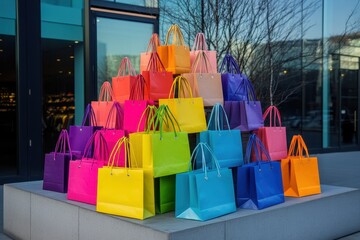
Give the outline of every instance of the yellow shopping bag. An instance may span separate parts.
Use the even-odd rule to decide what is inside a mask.
[[[98,172],[98,179],[97,198],[96,211],[121,216],[139,219],[144,219],[155,215],[154,184],[153,176],[151,171],[147,171],[141,168],[132,167],[136,162],[133,150],[130,149],[130,144],[128,138],[122,137],[116,144],[109,158],[110,165],[99,169]],[[114,164],[119,156],[120,149],[123,144],[125,145],[125,167],[114,167]]]
[[[206,120],[204,107],[203,98],[199,97],[193,98],[191,89],[189,83],[186,78],[182,76],[179,76],[175,78],[169,94],[169,98],[165,99],[159,99],[159,104],[162,105],[163,104],[168,106],[170,110],[173,114],[180,127],[181,131],[189,133],[194,133],[201,132],[207,130]],[[172,125],[169,123],[165,129],[167,131],[172,131],[174,130]],[[178,98],[174,98],[175,92],[175,88],[178,93]]]
[[[293,136],[289,149],[287,158],[281,160],[281,165],[284,193],[285,196],[294,197],[301,197],[321,193],[320,181],[319,177],[318,162],[316,157],[311,157],[309,156],[307,147],[301,135]],[[305,155],[302,154],[305,152]]]

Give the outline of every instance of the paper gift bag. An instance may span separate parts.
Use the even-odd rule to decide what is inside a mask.
[[[192,93],[189,84],[186,79],[182,76],[177,76],[174,81],[169,94],[169,98],[165,99],[159,99],[159,104],[162,105],[163,104],[168,106],[171,112],[178,123],[182,132],[193,133],[200,132],[206,130],[206,121],[203,100],[201,97],[195,98],[192,97]],[[165,130],[170,131],[174,130],[171,124],[168,124]],[[178,92],[178,98],[174,98],[176,88]],[[185,97],[186,94],[190,97]]]
[[[235,192],[237,206],[241,208],[254,209],[262,209],[284,202],[284,196],[280,163],[275,161],[270,161],[270,157],[262,143],[255,134],[251,134],[249,140],[246,150],[246,153],[243,166],[237,168],[235,176],[236,187]],[[253,149],[256,155],[256,162],[250,163],[250,154]],[[260,158],[261,153],[259,149],[267,155],[267,161],[261,161]]]
[[[161,44],[161,43],[157,33],[153,33],[149,41],[148,48],[147,46],[147,51],[140,54],[140,73],[147,70],[147,66],[148,67],[152,51],[153,52],[157,52],[157,47],[162,45]]]
[[[287,146],[286,127],[282,126],[280,113],[277,107],[273,106],[269,106],[267,110],[263,113],[263,118],[264,122],[268,117],[269,122],[269,126],[265,126],[258,129],[257,134],[261,141],[262,141],[272,160],[279,160],[283,159],[287,157]],[[263,154],[261,159],[265,159],[266,156]]]
[[[70,161],[69,168],[69,175],[68,186],[67,199],[82,202],[89,204],[95,205],[96,203],[97,191],[98,169],[104,166],[105,159],[94,159],[92,155],[91,148],[94,141],[95,133],[91,137],[87,143],[85,149],[84,154],[80,160]]]
[[[166,70],[159,57],[157,52],[153,52],[150,57],[149,64],[146,71],[143,71],[142,74],[144,78],[146,83],[144,95],[145,99],[156,101],[160,98],[166,98],[168,95],[171,88],[173,82],[173,78],[172,73]]]
[[[130,218],[143,219],[151,217],[155,215],[154,186],[154,180],[151,171],[147,171],[141,168],[136,167],[136,159],[134,156],[132,148],[127,138],[123,137],[118,141],[113,150],[109,159],[110,163],[109,165],[99,169],[98,176],[97,196],[96,211]],[[125,149],[123,158],[125,158],[125,167],[117,167],[113,164],[119,160],[115,159],[121,154],[120,149],[123,148]]]
[[[99,126],[105,127],[109,113],[114,103],[113,98],[114,100],[113,93],[110,83],[106,80],[102,85],[100,91],[98,101],[92,101],[91,104],[92,107],[95,115],[96,123]],[[115,127],[115,120],[114,120],[110,122],[108,127],[112,128]],[[94,125],[95,123],[91,124]]]
[[[133,86],[138,79],[137,76],[136,72],[131,63],[131,62],[128,57],[125,57],[121,60],[117,76],[112,78],[112,87],[114,100],[120,102],[124,102],[124,101],[129,99],[132,86]]]
[[[201,169],[183,173],[176,175],[175,202],[175,215],[177,218],[181,218],[204,221],[237,211],[236,210],[232,174],[231,170],[227,168],[220,168],[215,156],[212,153],[209,146],[204,143],[199,143],[193,151],[192,160],[197,154],[203,157],[202,162],[203,165]],[[213,162],[214,168],[208,168],[207,163],[212,161],[205,158],[204,151],[209,151],[214,163]]]
[[[97,126],[96,120],[91,104],[88,104],[83,118],[81,126],[75,126],[71,125],[69,128],[69,139],[70,145],[72,152],[72,154],[77,155],[78,155],[80,159],[84,153],[84,151],[86,144],[96,130],[98,130],[102,128]],[[85,125],[87,120],[89,125]],[[90,151],[92,152],[92,147],[91,145]]]
[[[209,72],[217,73],[217,56],[216,58],[217,52],[214,50],[209,50],[206,41],[204,33],[197,33],[192,48],[190,52],[190,67],[194,64],[197,54],[203,51],[205,52],[209,60],[209,62],[211,67],[209,70]],[[198,66],[201,68],[205,68],[205,66]],[[202,64],[204,63],[199,63]]]
[[[142,117],[144,112],[148,106],[155,104],[152,100],[144,100],[144,96],[145,80],[142,75],[138,75],[138,79],[132,87],[130,96],[129,100],[125,100],[124,105],[124,129],[129,133],[140,131],[144,131],[144,127],[147,120],[147,116]]]
[[[123,110],[118,102],[115,102],[112,108],[109,113],[107,121],[104,128],[100,130],[98,130],[94,140],[94,159],[101,159],[105,160],[104,166],[106,165],[112,150],[117,141],[125,135],[125,131],[123,129]],[[119,158],[121,159],[115,163],[115,166],[124,166],[124,159]],[[115,121],[115,127],[113,128],[108,127],[110,122]]]
[[[215,72],[211,72],[212,67],[211,66],[208,58],[205,51],[200,51],[197,56],[192,66],[191,73],[187,73],[181,74],[189,81],[194,97],[202,97],[204,102],[204,106],[212,106],[218,103],[223,103],[223,95],[221,77],[219,73]]]
[[[185,45],[182,33],[178,25],[174,24],[169,29],[167,33],[165,42],[163,46],[158,46],[157,51],[162,62],[168,72],[172,72],[174,74],[179,74],[183,73],[190,72],[190,53],[189,46]],[[169,40],[172,39],[172,42]]]
[[[211,148],[219,163],[220,167],[224,168],[227,167],[235,167],[243,165],[243,160],[242,143],[241,134],[240,130],[231,130],[229,124],[225,111],[221,104],[218,103],[213,107],[209,118],[208,124],[209,128],[205,131],[199,133],[199,142],[207,143]],[[201,161],[202,157],[199,155],[196,159],[196,167],[200,168],[202,165]],[[223,123],[223,121],[228,128],[224,130]]]
[[[68,180],[69,162],[72,158],[71,149],[70,147],[68,133],[64,128],[61,132],[57,141],[54,152],[49,153],[45,154],[44,168],[43,189],[57,192],[66,193],[68,185]]]
[[[157,122],[151,132],[149,128],[146,132],[130,134],[130,141],[135,152],[141,159],[143,169],[148,169],[152,171],[155,178],[160,177],[167,176],[186,171],[188,170],[188,164],[190,157],[190,151],[188,133],[179,131],[179,127],[174,128],[177,124],[176,120],[173,118],[169,109],[166,105],[160,105],[154,117],[150,122]],[[174,126],[172,132],[165,132],[162,127],[167,124],[170,124]],[[160,129],[157,132],[156,129]]]
[[[320,181],[319,174],[318,166],[318,162],[316,157],[310,157],[308,151],[307,147],[301,135],[295,135],[292,139],[289,149],[287,158],[281,160],[281,167],[283,179],[284,191],[285,196],[294,197],[301,197],[321,193]]]
[[[242,101],[247,99],[247,92],[244,86],[247,86],[242,82],[250,82],[246,75],[241,72],[239,67],[234,58],[230,54],[226,54],[222,62],[220,69],[224,101]]]
[[[175,175],[169,175],[171,176],[167,176],[156,178],[154,179],[155,183],[154,182],[155,190],[155,205],[156,213],[164,213],[174,211],[175,207]]]

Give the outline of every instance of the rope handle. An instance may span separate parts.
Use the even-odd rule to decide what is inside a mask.
[[[157,110],[157,107],[153,105],[148,105],[143,112],[140,118],[137,129],[137,132],[140,132],[140,126],[143,119],[144,118],[146,117],[145,129],[144,130],[145,132],[149,132],[151,129],[155,129],[154,122],[151,123],[151,121],[155,115]]]
[[[161,46],[161,42],[157,33],[153,33],[149,41],[148,46],[146,52],[146,53],[153,52],[157,52],[157,47],[160,46]]]
[[[131,84],[129,100],[144,100],[144,89],[146,84],[145,79],[141,74],[140,74],[136,76],[136,80]]]
[[[123,129],[123,125],[124,113],[122,108],[119,102],[114,102],[113,105],[110,110],[107,117],[106,123],[104,128],[107,129],[111,128],[110,127],[111,120],[115,117],[115,129]]]
[[[208,45],[207,45],[204,33],[200,32],[196,35],[191,51],[202,50],[208,51]]]
[[[190,84],[186,78],[181,75],[180,75],[176,77],[173,82],[169,92],[168,98],[175,98],[175,89],[179,90],[178,91],[178,98],[185,98],[186,96],[186,94],[187,92],[189,97],[190,95],[190,98],[193,98],[192,91]]]
[[[198,52],[194,61],[191,69],[192,73],[214,73],[213,70],[211,63],[206,53],[207,52],[202,50]],[[198,67],[200,66],[200,68],[198,71]],[[205,66],[205,69],[202,68]]]
[[[98,101],[113,101],[114,97],[112,88],[110,82],[106,81],[102,84],[99,96]]]
[[[125,57],[121,60],[118,71],[118,75],[116,76],[125,76],[129,75],[131,76],[135,76],[137,75],[136,71],[132,65],[132,64],[129,58],[127,57]]]
[[[236,61],[232,56],[231,54],[227,53],[223,59],[220,69],[220,72],[223,73],[241,74],[240,68]]]
[[[197,145],[194,149],[191,155],[189,163],[189,172],[191,169],[191,163],[192,161],[194,165],[195,164],[196,161],[195,160],[200,151],[201,151],[201,155],[202,169],[205,174],[205,177],[204,177],[207,181],[208,177],[207,174],[208,168],[206,164],[205,152],[204,149],[208,151],[210,154],[212,162],[214,163],[218,174],[218,177],[221,177],[220,170],[220,165],[214,153],[207,143],[201,142],[197,144]],[[194,166],[193,165],[193,170],[194,168]]]
[[[157,71],[161,72],[165,72],[166,70],[166,69],[163,64],[157,52],[152,52],[148,63],[147,70],[148,71],[153,71],[157,72]]]
[[[231,131],[230,126],[226,111],[220,103],[216,103],[213,107],[210,115],[208,123],[208,130],[210,130],[212,129],[209,129],[209,126],[211,126],[211,123],[214,119],[214,123],[215,129],[213,130],[221,131],[219,130],[223,130],[222,123],[221,125],[220,110],[222,113],[224,117],[225,115],[226,125],[229,131],[230,129]]]
[[[124,146],[124,160],[125,158],[124,164],[124,168],[129,169],[133,168],[132,167],[132,161],[134,161],[137,168],[138,166],[138,162],[137,164],[136,156],[132,148],[128,137],[124,136],[125,137],[120,138],[116,143],[110,154],[108,162],[108,167],[109,165],[111,169],[111,173],[112,173],[112,169],[114,166],[115,162],[118,162],[120,155],[121,151],[121,147]]]
[[[270,127],[276,127],[278,122],[278,126],[281,127],[282,125],[281,117],[280,112],[276,106],[272,105],[267,108],[268,109],[264,112],[263,117],[264,122],[269,115],[270,125]]]
[[[72,159],[72,153],[70,145],[69,137],[68,133],[66,129],[62,129],[59,135],[58,139],[56,143],[55,148],[53,155],[53,159],[55,160],[56,158],[56,154],[59,153],[66,153],[66,149],[68,149],[70,156],[71,161]]]
[[[89,125],[92,126],[97,126],[96,117],[92,107],[90,103],[89,103],[86,108],[84,116],[82,122],[81,126],[85,126],[86,122],[86,120],[89,120]]]
[[[175,45],[181,46],[185,46],[185,44],[182,32],[181,31],[181,30],[177,24],[173,24],[168,30],[168,31],[166,35],[165,45],[170,45],[169,42],[170,37],[172,34],[172,41],[171,43]]]

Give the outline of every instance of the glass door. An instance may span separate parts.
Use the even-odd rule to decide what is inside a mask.
[[[108,12],[104,12],[100,9],[96,7],[96,11],[93,11],[93,16],[96,26],[94,35],[95,39],[94,44],[96,48],[95,66],[95,70],[94,74],[95,78],[95,85],[98,91],[104,81],[109,81],[111,84],[112,77],[117,75],[120,62],[124,57],[128,57],[138,74],[139,73],[140,63],[140,53],[145,52],[150,38],[155,29],[156,19],[151,16],[146,18],[146,15],[138,16],[134,16],[126,15],[126,11],[120,13],[116,11]]]
[[[354,145],[358,144],[358,100],[359,93],[358,89],[359,75],[359,57],[345,56],[341,55],[340,58],[340,69],[339,73],[340,95],[340,110],[341,138],[341,142],[340,140],[342,146],[349,145]]]

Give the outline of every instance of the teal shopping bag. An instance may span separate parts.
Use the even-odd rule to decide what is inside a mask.
[[[243,162],[242,142],[240,130],[231,130],[226,113],[222,105],[218,103],[219,104],[215,104],[211,112],[208,123],[208,130],[199,133],[199,142],[203,142],[208,144],[214,153],[221,167],[234,167],[241,166]],[[197,156],[196,161],[196,168],[200,168],[202,164],[201,161],[201,156]],[[207,159],[212,159],[209,157],[209,153],[205,152]],[[225,122],[226,129],[223,128],[223,122]]]
[[[175,214],[177,218],[181,218],[204,221],[218,217],[236,211],[235,198],[234,193],[232,173],[230,169],[226,168],[220,168],[219,164],[207,143],[199,143],[193,152],[192,157],[193,159],[199,153],[202,158],[202,168],[200,169],[184,173],[177,174],[176,177],[175,200]],[[209,168],[206,163],[208,159],[205,159],[205,151],[209,152],[212,159],[214,168]]]

